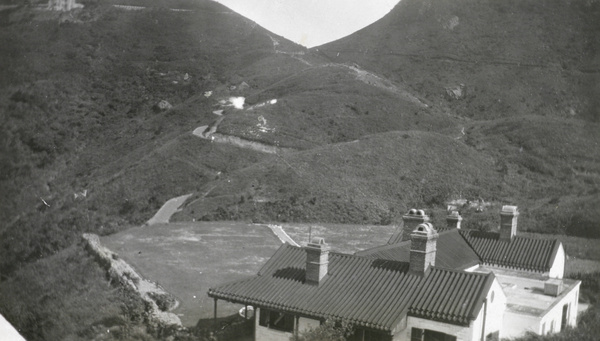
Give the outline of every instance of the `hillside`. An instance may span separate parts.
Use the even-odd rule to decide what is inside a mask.
[[[521,208],[520,226],[526,230],[600,238],[600,155],[598,23],[599,3],[592,1],[403,1],[380,21],[344,39],[311,50],[293,44],[212,1],[83,1],[84,8],[64,14],[43,10],[45,3],[4,0],[0,9],[0,193],[0,312],[32,339],[92,338],[97,328],[70,326],[61,332],[62,315],[57,317],[51,302],[59,301],[72,290],[94,290],[83,278],[73,278],[74,287],[58,288],[49,301],[41,292],[44,281],[69,274],[53,270],[68,263],[75,269],[86,267],[90,260],[74,256],[83,252],[78,242],[83,231],[107,235],[144,223],[168,198],[193,193],[174,220],[241,220],[259,222],[396,223],[408,207],[427,207],[439,222],[450,200],[477,202],[484,212],[467,205],[462,209],[466,227],[495,229],[498,206],[512,202]],[[104,326],[109,322],[140,327],[139,302],[115,303],[128,293],[99,293],[108,315],[95,319],[91,310],[81,311],[83,323]],[[31,295],[15,296],[23,283],[31,283]],[[78,301],[67,301],[64,311],[77,310]]]
[[[329,142],[333,144],[313,150],[319,163],[306,167],[311,174],[301,175],[289,159],[307,158],[300,163],[309,163],[309,153],[286,156],[266,163],[260,171],[254,166],[232,174],[227,183],[217,182],[207,185],[212,194],[201,200],[193,199],[179,219],[236,219],[386,223],[394,220],[410,205],[441,208],[450,199],[484,200],[493,204],[515,203],[524,209],[524,229],[600,237],[598,212],[600,175],[599,131],[597,98],[600,94],[600,57],[597,53],[600,9],[597,2],[525,1],[512,2],[430,1],[401,1],[390,14],[368,27],[343,39],[309,50],[312,54],[327,60],[319,70],[319,83],[314,84],[313,65],[291,79],[285,79],[268,88],[268,94],[286,99],[281,106],[265,108],[261,113],[272,125],[271,139],[262,136],[263,141],[303,149]],[[411,162],[399,165],[397,160],[412,158],[403,153],[403,145],[388,149],[366,162],[356,156],[372,152],[374,145],[365,143],[361,137],[387,131],[435,132],[446,136],[447,141],[434,145],[420,144],[420,151],[445,156],[448,143],[458,141],[469,148],[454,161],[466,164],[480,157],[488,159],[488,163],[477,162],[477,173],[461,179],[464,169],[454,168],[424,185],[416,180],[423,170]],[[330,76],[331,66],[367,71],[375,82],[401,91],[372,92],[386,87],[355,87],[356,80]],[[252,112],[235,121],[223,121],[220,131],[242,136],[254,117]],[[385,97],[401,95],[418,100],[416,109],[387,101]],[[439,168],[446,160],[440,156],[426,158],[421,166]],[[270,188],[256,199],[248,184],[264,183]],[[493,227],[493,216],[486,214],[472,216],[481,226]],[[259,175],[278,165],[287,177]],[[330,97],[342,91],[351,102],[336,102]],[[415,196],[420,190],[436,194],[435,200]],[[359,139],[354,150],[344,148],[343,142]],[[377,186],[382,177],[396,180],[385,186]],[[342,115],[348,118],[341,124],[330,120]],[[381,137],[380,143],[392,146],[397,143]],[[355,176],[354,171],[363,167],[371,171]],[[322,206],[305,205],[319,197]],[[475,179],[478,192],[470,192]],[[226,194],[215,194],[224,186]]]
[[[527,115],[541,115],[566,118],[573,117],[595,122],[600,121],[600,114],[598,102],[600,69],[600,26],[598,22],[600,3],[596,1],[566,1],[552,0],[545,1],[525,0],[494,1],[446,0],[403,0],[383,19],[350,36],[314,49],[336,62],[351,61],[373,71],[379,72],[392,81],[401,81],[435,104],[448,107],[460,116],[481,119]],[[452,99],[445,89],[463,89],[459,100]]]

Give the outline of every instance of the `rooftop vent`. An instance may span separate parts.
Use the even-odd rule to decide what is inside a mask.
[[[544,284],[544,294],[551,296],[557,297],[558,296],[562,293],[563,289],[563,281],[560,279],[548,279]]]

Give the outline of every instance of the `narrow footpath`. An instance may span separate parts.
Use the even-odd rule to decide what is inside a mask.
[[[192,194],[187,194],[182,196],[176,197],[169,200],[158,210],[154,216],[145,223],[146,226],[150,226],[155,224],[164,223],[168,223],[172,215],[178,211],[181,206]]]

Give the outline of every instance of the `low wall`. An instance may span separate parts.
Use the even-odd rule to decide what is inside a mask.
[[[98,235],[92,234],[83,234],[83,238],[86,244],[86,249],[110,275],[111,280],[116,280],[123,285],[128,286],[137,292],[143,300],[149,304],[150,308],[149,314],[152,321],[165,326],[173,326],[182,327],[182,324],[178,316],[165,310],[173,310],[180,304],[171,295],[157,284],[149,281],[143,278],[127,263],[115,253],[101,245]]]

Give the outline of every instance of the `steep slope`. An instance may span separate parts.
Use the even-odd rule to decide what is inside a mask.
[[[597,21],[600,16],[600,4],[595,1],[574,1],[568,2],[557,0],[542,1],[528,0],[503,1],[403,0],[383,19],[352,35],[315,49],[327,56],[333,61],[350,61],[382,74],[392,80],[404,82],[433,103],[448,106],[462,116],[482,119],[535,114],[559,117],[575,117],[597,122],[600,118],[598,107],[600,76],[600,26]],[[460,93],[452,94],[458,88]]]
[[[176,219],[243,219],[288,221],[389,223],[409,206],[432,207],[444,204],[446,198],[459,196],[497,198],[503,192],[514,192],[515,188],[502,188],[501,179],[495,170],[494,161],[453,138],[434,133],[418,132],[390,132],[365,137],[355,141],[325,146],[299,153],[284,154],[265,162],[232,173],[228,177],[209,184],[210,192],[205,196],[194,196],[189,199],[183,212],[175,216]]]
[[[223,139],[300,150],[335,142],[350,141],[364,135],[396,130],[456,131],[456,118],[440,110],[434,109],[398,82],[393,82],[352,64],[330,63],[320,56],[271,33],[220,5],[209,1],[190,2],[88,1],[82,10],[62,15],[25,7],[17,7],[2,11],[2,54],[4,65],[0,85],[2,116],[2,186],[3,190],[1,218],[8,222],[3,239],[11,256],[3,258],[14,267],[16,258],[30,261],[70,244],[73,230],[61,227],[75,225],[75,230],[88,230],[108,233],[145,220],[168,198],[189,192],[218,176],[268,157],[262,153],[235,148],[214,147],[210,140],[196,139],[190,135],[197,127],[212,126]],[[23,238],[35,226],[43,226],[33,234],[35,243],[13,243]],[[227,104],[230,98],[246,98],[244,110]],[[52,241],[42,246],[31,246],[48,237]],[[277,105],[261,106],[274,100]]]
[[[2,192],[0,218],[7,222],[0,228],[2,251],[0,268],[5,277],[23,262],[29,262],[53,253],[71,244],[84,231],[107,234],[147,220],[160,205],[169,198],[205,188],[206,184],[236,170],[274,157],[263,151],[279,148],[290,151],[301,150],[353,140],[365,135],[397,130],[417,130],[456,133],[458,118],[434,107],[399,83],[352,64],[332,63],[320,56],[271,33],[220,5],[209,1],[143,2],[129,0],[104,2],[84,1],[84,9],[62,14],[33,8],[34,4],[1,10],[0,55],[3,61],[0,80],[1,146],[1,184]],[[232,99],[246,101],[239,109],[232,105]],[[216,143],[203,129],[220,135]],[[257,145],[253,151],[239,147]],[[191,135],[197,129],[201,138]]]
[[[2,208],[0,216],[7,224],[2,225],[2,271],[16,268],[19,263],[48,255],[71,243],[79,231],[110,232],[142,220],[168,198],[188,190],[194,182],[213,175],[223,162],[228,167],[246,166],[257,160],[250,155],[230,163],[216,158],[194,160],[190,155],[196,152],[204,155],[208,143],[199,140],[193,147],[185,148],[187,136],[200,121],[213,119],[212,109],[217,100],[202,96],[203,92],[227,87],[234,76],[231,70],[273,54],[271,41],[266,31],[220,5],[209,1],[202,2],[144,3],[145,9],[132,11],[106,3],[84,2],[85,8],[65,15],[22,6],[2,11],[0,90],[2,177]],[[174,105],[174,109],[164,110],[157,106],[163,99]]]
[[[376,171],[366,180],[370,186],[365,193],[376,203],[384,196],[383,215],[368,213],[370,209],[351,204],[354,214],[339,213],[339,209],[313,208],[297,204],[299,191],[310,188],[331,202],[356,200],[361,194],[339,195],[355,182],[331,154],[320,159],[331,169],[313,174],[328,179],[301,184],[279,177],[266,181],[281,193],[290,193],[290,198],[284,198],[274,189],[257,201],[271,203],[264,205],[253,202],[251,212],[244,212],[242,203],[255,194],[240,195],[234,193],[248,190],[247,184],[234,181],[236,177],[251,179],[255,168],[244,169],[230,179],[232,186],[223,197],[216,195],[206,202],[196,201],[186,213],[191,217],[208,219],[311,220],[385,222],[397,214],[388,210],[410,204],[442,206],[448,199],[462,197],[489,201],[518,203],[529,215],[522,219],[529,230],[565,232],[571,234],[598,236],[597,222],[600,218],[592,208],[600,199],[600,151],[597,147],[600,129],[596,105],[599,61],[596,54],[598,5],[592,2],[526,2],[408,1],[400,3],[388,16],[351,36],[309,51],[330,61],[324,65],[365,70],[387,84],[395,84],[425,105],[412,113],[399,103],[390,106],[394,111],[386,111],[385,103],[390,103],[362,88],[355,90],[352,78],[329,78],[328,68],[318,68],[323,83],[315,93],[309,68],[289,79],[283,79],[267,89],[265,98],[286,93],[290,102],[295,98],[304,99],[264,109],[259,116],[279,126],[269,135],[273,141],[306,149],[322,143],[347,141],[380,131],[383,124],[391,130],[437,131],[471,148],[472,155],[459,157],[460,162],[470,162],[474,154],[494,161],[479,168],[494,175],[498,189],[482,184],[477,195],[461,191],[464,181],[452,191],[437,191],[444,183],[429,183],[430,190],[438,195],[435,200],[416,200],[414,196],[393,199],[381,188],[375,185],[381,174]],[[240,120],[223,122],[221,130],[241,135],[259,114],[245,113]],[[341,90],[355,100],[350,103],[329,101],[328,95]],[[338,112],[348,119],[342,126],[334,126],[327,115]],[[389,161],[384,154],[369,164],[373,169]],[[435,155],[444,155],[443,145],[427,145]],[[441,167],[435,160],[429,159],[424,165],[432,168]],[[417,192],[418,184],[408,183],[408,192]],[[360,161],[350,157],[351,166],[361,168]],[[293,107],[297,103],[304,104],[299,111]],[[283,125],[298,118],[298,124]],[[316,140],[315,135],[328,138],[323,141]],[[345,149],[339,155],[353,154]],[[477,219],[492,219],[488,214]],[[289,89],[294,89],[297,94],[291,95]]]
[[[286,153],[247,168],[240,169],[217,181],[210,182],[196,195],[189,199],[184,210],[174,217],[178,220],[232,220],[367,223],[389,223],[398,220],[408,207],[444,208],[450,200],[465,199],[480,203],[478,207],[492,206],[482,214],[468,205],[462,208],[467,226],[493,228],[497,217],[496,208],[503,203],[517,204],[522,208],[521,229],[593,237],[599,237],[597,226],[600,216],[594,207],[600,203],[600,159],[597,152],[600,141],[598,126],[573,120],[565,124],[562,120],[531,116],[469,123],[454,137],[433,133],[411,131],[377,134],[346,143],[333,144],[297,153]],[[553,133],[553,139],[544,138]]]
[[[59,252],[58,261],[67,262],[63,249],[76,243],[82,231],[109,234],[146,221],[166,199],[193,192],[177,219],[241,219],[265,221],[384,223],[394,222],[409,206],[432,207],[439,220],[447,202],[453,199],[517,204],[523,207],[522,224],[527,229],[598,237],[600,176],[598,105],[597,6],[596,2],[522,1],[402,1],[388,17],[345,39],[308,51],[209,1],[83,1],[86,8],[62,15],[23,5],[0,10],[0,193],[0,279],[18,291],[21,282],[34,283],[38,291],[48,274],[36,277],[35,261]],[[49,312],[39,322],[16,316],[33,338],[44,339],[46,322],[62,325]],[[0,306],[1,312],[40,311],[45,295],[31,292],[16,310]],[[473,227],[495,227],[489,212],[475,213],[463,208]],[[73,328],[68,332],[92,337],[95,331]],[[67,337],[53,329],[52,338]]]

